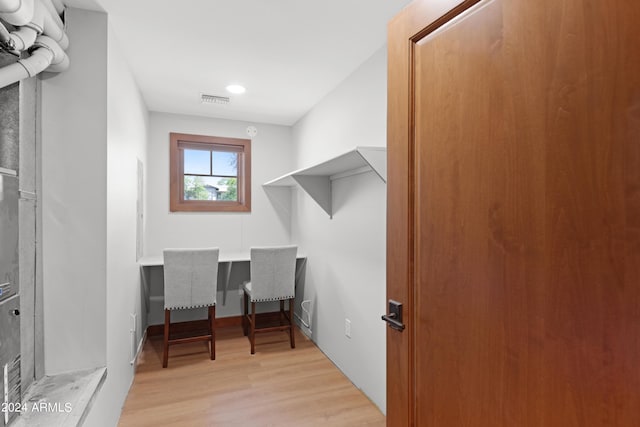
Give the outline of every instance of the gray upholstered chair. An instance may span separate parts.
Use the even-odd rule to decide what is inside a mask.
[[[210,359],[215,361],[215,312],[217,285],[219,248],[207,248],[205,249],[165,249],[163,253],[164,259],[164,302],[165,312],[164,335],[163,369],[167,367],[169,345],[201,341],[208,341],[210,345]],[[170,326],[171,310],[208,307],[208,334],[184,338],[170,339]]]
[[[255,354],[255,333],[288,330],[290,337],[291,348],[295,348],[295,338],[293,316],[293,312],[295,293],[295,275],[297,246],[281,246],[275,247],[251,248],[250,272],[252,280],[244,285],[244,299],[243,326],[244,334],[249,336],[251,347],[251,354]],[[280,301],[279,325],[275,326],[257,327],[256,322],[256,304],[264,301]],[[284,301],[288,299],[288,313],[284,309]],[[252,311],[248,312],[249,301]]]

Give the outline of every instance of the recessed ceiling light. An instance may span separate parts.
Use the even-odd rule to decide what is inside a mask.
[[[235,84],[231,84],[233,85],[228,85],[226,88],[227,91],[234,94],[241,94],[245,93],[246,89],[243,86]]]

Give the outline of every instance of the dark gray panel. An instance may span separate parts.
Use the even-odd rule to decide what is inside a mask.
[[[17,177],[0,173],[0,287],[0,300],[3,300],[19,292],[19,286],[18,241],[18,228],[19,224],[18,209],[18,179]]]
[[[19,272],[21,286],[20,290],[21,332],[21,362],[22,382],[24,389],[28,388],[35,376],[35,319],[34,315],[35,303],[35,250],[36,240],[35,236],[36,230],[36,201],[21,199],[19,206],[20,231],[19,238],[20,268]]]
[[[17,171],[19,167],[19,152],[18,148],[19,140],[19,84],[17,83],[0,89],[0,167]],[[0,67],[16,61],[14,56],[0,52]]]
[[[37,111],[37,78],[29,78],[21,81],[19,91],[20,103],[19,122],[19,166],[20,190],[34,193],[36,190],[36,133]]]

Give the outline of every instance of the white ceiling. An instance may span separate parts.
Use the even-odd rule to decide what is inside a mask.
[[[180,1],[156,0],[65,0],[68,6],[102,10],[108,13],[111,26],[134,75],[149,109],[156,111],[290,125],[294,123],[386,42],[386,23],[407,4],[409,0],[186,0]],[[231,97],[229,105],[201,104],[200,93]],[[248,91],[242,95],[231,95],[224,88],[231,83],[243,84]]]

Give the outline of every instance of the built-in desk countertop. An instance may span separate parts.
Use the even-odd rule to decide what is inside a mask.
[[[222,305],[226,304],[227,292],[233,266],[239,263],[250,263],[250,252],[230,252],[220,251],[219,256],[219,272],[218,289],[223,291]],[[153,256],[146,256],[139,259],[137,263],[141,266],[143,294],[143,299],[146,305],[147,314],[150,308],[150,300],[156,298],[164,298],[163,295],[150,295],[150,289],[151,275],[150,270],[153,268],[162,268],[164,263],[162,254]],[[295,281],[298,283],[303,272],[306,261],[306,256],[298,252],[297,257]]]
[[[250,261],[250,252],[226,252],[220,251],[219,256],[219,263],[248,262]],[[162,255],[157,255],[153,256],[146,256],[139,259],[138,262],[141,267],[163,266],[164,261]],[[306,259],[306,255],[304,255],[298,252],[297,257],[298,261]]]

